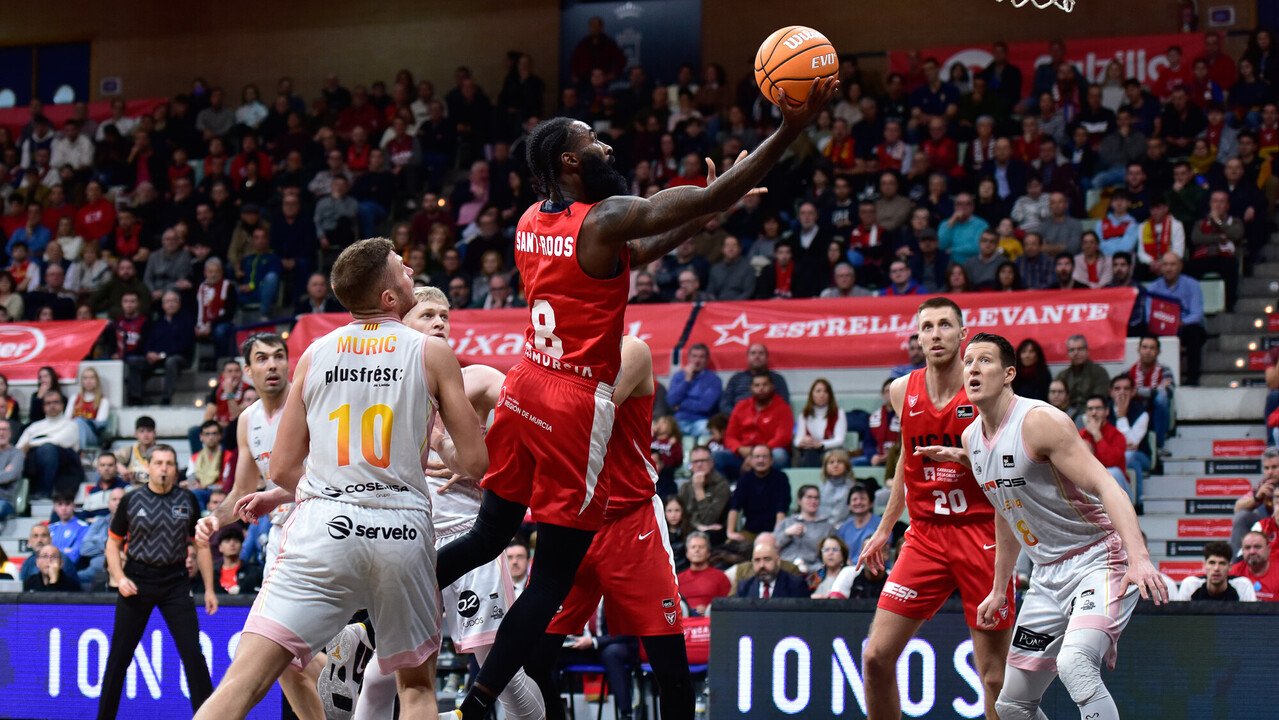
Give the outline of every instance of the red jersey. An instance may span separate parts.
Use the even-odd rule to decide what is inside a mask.
[[[1230,567],[1229,575],[1247,578],[1252,584],[1258,600],[1264,602],[1279,602],[1279,562],[1276,562],[1273,554],[1266,573],[1262,575],[1255,575],[1245,561],[1239,561]]]
[[[586,274],[580,267],[576,253],[581,227],[593,204],[575,202],[560,212],[544,212],[537,203],[526,210],[518,223],[515,241],[515,260],[530,311],[530,323],[526,331],[525,360],[550,370],[569,372],[594,381],[614,383],[619,372],[625,311],[629,293],[629,254],[623,252],[615,277],[599,280]]]
[[[116,210],[112,203],[104,199],[99,199],[98,201],[84,204],[78,211],[75,218],[75,231],[88,242],[97,241],[111,232],[114,227],[116,219]]]
[[[84,418],[88,420],[96,420],[101,402],[101,396],[96,396],[91,402],[86,400],[83,394],[77,394],[72,410],[72,417]]]
[[[625,514],[639,504],[651,504],[659,474],[650,457],[652,414],[655,395],[631,396],[615,410],[613,433],[610,438],[600,484],[608,488],[608,502],[604,515],[605,522]]]
[[[970,468],[960,463],[941,463],[913,454],[916,448],[929,445],[962,447],[962,433],[974,420],[977,414],[962,388],[944,408],[937,409],[929,399],[926,377],[927,367],[910,372],[903,411],[900,417],[902,448],[901,461],[904,465],[907,508],[912,522],[924,521],[949,525],[970,524],[978,522],[993,523],[994,510],[975,480]]]

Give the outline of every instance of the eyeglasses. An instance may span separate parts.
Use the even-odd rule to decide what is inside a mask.
[[[689,463],[707,463],[711,462],[711,458],[692,458]]]

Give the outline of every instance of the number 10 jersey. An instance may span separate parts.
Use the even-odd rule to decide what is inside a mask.
[[[430,492],[423,474],[431,425],[438,402],[430,395],[425,364],[425,336],[390,317],[352,321],[311,344],[310,366],[304,381],[303,395],[310,438],[310,448],[297,498],[319,497],[374,508],[431,510]]]

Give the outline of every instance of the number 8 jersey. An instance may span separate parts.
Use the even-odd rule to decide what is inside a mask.
[[[303,395],[311,444],[297,498],[319,497],[375,508],[431,510],[430,493],[422,471],[429,451],[429,434],[437,404],[429,389],[425,364],[426,336],[388,317],[371,320],[356,320],[315,341],[310,348],[311,363],[304,381]]]
[[[528,208],[518,222],[514,250],[515,262],[530,310],[530,324],[526,332],[525,359],[548,370],[572,373],[595,382],[614,383],[620,368],[620,346],[624,328],[624,316],[630,288],[628,254],[623,252],[616,276],[608,279],[597,279],[586,274],[579,265],[577,253],[581,227],[593,204],[574,203],[557,212],[544,211],[539,203]]]

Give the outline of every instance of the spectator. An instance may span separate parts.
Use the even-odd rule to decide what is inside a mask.
[[[1132,111],[1126,108],[1120,108],[1115,117],[1115,128],[1101,140],[1097,150],[1098,160],[1097,174],[1091,178],[1091,187],[1099,189],[1116,186],[1124,182],[1129,165],[1140,161],[1146,150],[1147,137],[1141,130],[1134,128]]]
[[[233,478],[235,463],[235,453],[222,447],[222,431],[215,420],[207,420],[200,427],[201,450],[191,457],[188,480],[183,483],[184,489],[190,490],[203,507],[207,506],[209,497],[215,487],[226,486]]]
[[[710,358],[709,347],[699,342],[689,348],[684,366],[681,371],[672,375],[667,401],[674,412],[682,434],[696,439],[706,435],[706,423],[719,407],[722,391],[721,381],[715,373],[707,369]]]
[[[789,506],[790,490],[788,477],[774,466],[773,455],[767,445],[754,446],[747,458],[748,465],[738,480],[729,502],[729,510],[726,525],[728,539],[739,542],[748,541],[751,536],[770,531],[784,519]]]
[[[1245,494],[1237,500],[1234,506],[1231,541],[1231,548],[1239,547],[1245,534],[1257,524],[1274,515],[1275,491],[1279,483],[1279,449],[1270,446],[1262,455],[1262,476],[1255,489]]]
[[[674,495],[677,489],[674,479],[675,472],[683,463],[682,437],[674,418],[668,415],[660,415],[654,421],[652,427],[652,438],[650,448],[652,461],[658,472],[658,478],[656,484],[656,492],[659,497]]]
[[[746,598],[799,597],[808,597],[809,593],[806,584],[797,577],[783,570],[777,541],[771,533],[765,533],[755,539],[752,555],[753,576],[740,585],[736,596]]]
[[[499,274],[490,278],[488,282],[488,291],[480,306],[485,309],[525,307],[525,303],[512,292],[510,284],[506,277]]]
[[[733,374],[727,382],[719,404],[720,413],[729,415],[741,400],[751,395],[751,389],[754,372],[760,370],[767,371],[779,395],[786,399],[791,397],[784,377],[768,368],[769,352],[766,346],[761,343],[752,343],[747,350],[747,365],[746,369]]]
[[[134,262],[125,256],[117,261],[113,277],[106,282],[93,294],[90,303],[95,313],[109,313],[114,317],[118,317],[122,309],[121,300],[126,293],[134,293],[137,297],[137,312],[144,317],[149,314],[151,307],[151,291],[138,276]]]
[[[709,272],[709,283],[707,290],[710,296],[719,300],[749,300],[754,294],[756,282],[755,270],[749,262],[743,258],[741,242],[735,236],[729,235],[722,240],[719,261],[712,265]],[[634,298],[630,302],[638,302]]]
[[[240,305],[258,305],[260,316],[265,320],[270,318],[280,296],[283,267],[279,256],[275,254],[270,245],[269,229],[264,226],[253,229],[250,249],[241,261],[241,280],[238,286]]]
[[[1079,220],[1070,215],[1070,199],[1065,193],[1054,192],[1049,195],[1049,217],[1041,223],[1040,232],[1044,243],[1043,252],[1055,256],[1061,253],[1068,253],[1072,256],[1079,252],[1079,244],[1083,229]]]
[[[1201,217],[1201,209],[1205,204],[1206,197],[1204,189],[1196,182],[1191,166],[1186,161],[1180,161],[1173,165],[1172,175],[1173,181],[1166,195],[1171,214],[1187,228],[1192,228]]]
[[[756,446],[763,445],[770,448],[774,463],[780,467],[786,467],[789,461],[789,452],[793,442],[794,423],[789,404],[775,390],[770,374],[765,370],[757,370],[752,374],[751,397],[741,400],[733,409],[725,436],[726,451],[716,456],[716,467],[727,475],[735,474],[740,467],[742,459],[749,457]]]
[[[631,304],[656,304],[665,302],[658,291],[656,280],[652,273],[645,271],[641,271],[636,274],[634,282],[634,294],[627,300]]]
[[[21,566],[18,579],[25,582],[29,578],[39,573],[38,560],[39,549],[52,544],[47,522],[40,522],[30,528],[27,541],[27,548],[30,553]]]
[[[1244,222],[1230,214],[1230,196],[1225,190],[1211,192],[1208,215],[1194,224],[1190,237],[1189,260],[1186,264],[1186,273],[1200,280],[1208,273],[1215,273],[1224,280],[1226,292],[1226,310],[1232,313],[1238,290],[1240,245],[1244,238]]]
[[[829,518],[833,524],[841,523],[848,513],[847,502],[847,494],[852,482],[850,470],[849,452],[843,448],[837,448],[824,453],[820,478],[821,506],[819,514]]]
[[[118,461],[110,449],[100,449],[94,463],[96,478],[89,488],[78,516],[87,521],[108,514],[109,491],[119,488],[128,490],[128,483],[119,477]]]
[[[999,249],[999,240],[997,234],[987,228],[980,233],[978,244],[978,253],[966,261],[963,266],[972,285],[979,288],[990,287],[995,284],[999,265],[1007,260],[1007,256]]]
[[[293,309],[295,317],[299,318],[303,315],[315,313],[342,313],[344,309],[331,293],[327,275],[317,272],[311,274],[307,282],[305,294],[296,302]]]
[[[821,513],[821,491],[816,485],[802,485],[797,494],[799,512],[779,520],[774,532],[782,558],[794,563],[802,572],[817,568],[821,565],[820,550],[821,541],[834,532],[834,524],[829,517]]]
[[[80,389],[71,398],[66,413],[79,427],[81,449],[98,447],[110,416],[110,403],[105,394],[97,370],[91,367],[84,367],[80,373]]]
[[[234,319],[239,297],[238,288],[225,277],[223,262],[217,257],[209,257],[205,262],[203,270],[203,281],[196,291],[196,311],[194,334],[197,341],[212,340],[216,355],[223,356],[233,354]]]
[[[682,502],[672,491],[667,498],[664,504],[664,521],[675,567],[677,573],[687,567],[685,555],[685,538],[693,530]]]
[[[805,406],[796,419],[793,435],[796,452],[795,467],[819,467],[824,452],[844,446],[848,420],[840,410],[830,382],[819,377],[811,386]]]
[[[87,523],[75,516],[75,503],[74,496],[68,495],[59,495],[54,497],[53,508],[58,520],[50,523],[49,528],[52,544],[62,551],[66,560],[73,569],[80,558],[80,544],[89,527]]]
[[[1100,241],[1100,251],[1108,257],[1119,251],[1133,252],[1137,246],[1140,233],[1140,222],[1129,213],[1130,201],[1126,191],[1121,189],[1112,194],[1107,215],[1102,219],[1097,221],[1095,232]]]
[[[897,258],[889,262],[888,273],[889,283],[878,294],[886,296],[898,296],[922,294],[926,294],[926,290],[913,276],[910,264],[905,259]],[[838,273],[839,269],[837,265],[836,287],[839,285]],[[857,294],[855,289],[852,294]]]
[[[882,405],[869,415],[868,422],[869,431],[862,439],[862,455],[854,460],[854,465],[884,466],[888,456],[900,441],[901,423],[889,399],[889,389],[893,381],[885,380],[881,387]]]
[[[74,562],[64,561],[64,554],[56,547],[52,545],[47,545],[36,551],[38,572],[24,580],[23,590],[27,592],[80,592],[82,588],[76,576],[73,572],[64,571],[64,563],[74,566]]]
[[[1026,338],[1017,347],[1018,362],[1016,375],[1013,381],[1013,388],[1016,395],[1046,402],[1052,378],[1041,345],[1032,338]]]
[[[1051,216],[1049,197],[1044,191],[1043,183],[1038,176],[1032,176],[1027,180],[1026,193],[1015,200],[1010,210],[1009,217],[1023,233],[1039,232],[1043,223]]]
[[[230,527],[220,533],[217,546],[219,556],[213,561],[213,571],[215,591],[220,594],[250,594],[256,591],[262,580],[262,570],[254,563],[243,561],[240,555],[243,546],[244,534],[239,528]]]
[[[684,506],[688,520],[695,530],[708,534],[716,545],[722,544],[726,536],[725,523],[731,492],[729,483],[722,474],[715,470],[710,449],[699,444],[689,452],[690,479],[679,488],[678,495]]]
[[[689,268],[678,272],[677,288],[672,298],[674,302],[704,302],[715,299],[712,296],[702,291],[698,274]]]
[[[848,518],[837,528],[837,534],[854,556],[859,555],[862,545],[878,528],[881,522],[881,517],[873,513],[873,499],[870,489],[860,483],[855,483],[850,490],[847,497]]]
[[[1244,578],[1250,581],[1258,601],[1267,602],[1279,602],[1279,562],[1272,562],[1271,544],[1265,534],[1260,532],[1249,532],[1242,538],[1242,559],[1231,567],[1229,571],[1231,575]]]
[[[850,553],[849,549],[843,540],[836,536],[829,536],[821,540],[820,551],[821,564],[809,575],[809,583],[812,588],[811,599],[843,599],[847,596],[833,590],[840,581],[840,577],[844,575],[846,584],[851,586],[852,580],[845,577],[852,574],[854,569],[848,565]]]
[[[1186,248],[1185,228],[1179,220],[1170,216],[1167,198],[1157,197],[1151,199],[1149,219],[1140,225],[1139,232],[1139,241],[1137,245],[1137,257],[1140,262],[1138,277],[1145,279],[1150,279],[1161,275],[1161,259],[1166,253],[1171,252],[1179,257],[1184,257]]]
[[[151,325],[146,335],[145,356],[131,355],[125,357],[129,372],[129,394],[131,398],[142,398],[145,380],[163,367],[163,382],[160,405],[171,405],[177,376],[188,365],[193,354],[195,341],[193,320],[181,309],[181,299],[177,292],[171,290],[164,293],[161,303],[163,315]]]
[[[1274,347],[1266,353],[1264,376],[1268,391],[1265,403],[1264,414],[1269,427],[1274,428],[1273,420],[1275,411],[1279,409],[1279,347]],[[1267,440],[1267,444],[1272,446],[1279,445],[1279,435],[1272,435]]]
[[[1097,234],[1091,231],[1084,231],[1081,240],[1081,252],[1073,258],[1074,268],[1072,277],[1077,284],[1094,289],[1106,287],[1111,284],[1113,277],[1112,259],[1107,255],[1102,254]]]
[[[61,381],[55,369],[50,366],[41,366],[37,373],[37,385],[31,396],[28,417],[29,423],[46,418],[43,406],[44,395],[53,389],[60,389]]]
[[[22,451],[11,445],[12,437],[12,426],[7,422],[0,422],[0,525],[16,513],[15,501],[16,503],[17,481],[23,476],[24,462],[24,456]]]
[[[850,263],[840,262],[835,267],[833,273],[832,284],[821,291],[819,295],[822,299],[848,297],[870,297],[876,294],[862,286],[856,284],[856,276],[854,268]]]
[[[1181,258],[1170,252],[1164,255],[1161,265],[1161,277],[1152,282],[1148,289],[1151,297],[1175,301],[1180,307],[1180,325],[1176,333],[1181,340],[1185,358],[1185,371],[1183,385],[1198,386],[1202,364],[1202,351],[1207,338],[1204,323],[1204,305],[1202,289],[1196,279],[1182,275],[1183,264]]]
[[[65,416],[65,398],[60,389],[54,388],[46,392],[42,401],[45,418],[31,423],[22,434],[15,446],[26,454],[23,474],[37,482],[33,491],[47,496],[54,493],[72,493],[84,477],[79,458],[79,430],[76,424]]]
[[[1069,405],[1082,408],[1087,398],[1096,395],[1105,397],[1109,390],[1110,377],[1102,367],[1090,359],[1087,338],[1076,333],[1067,339],[1066,348],[1070,365],[1055,376],[1059,380],[1063,380],[1069,391]]]
[[[1107,416],[1108,410],[1105,397],[1101,395],[1093,395],[1085,398],[1083,427],[1079,433],[1088,445],[1097,459],[1115,479],[1122,488],[1133,498],[1134,492],[1126,478],[1126,452],[1127,440],[1121,431],[1110,423]]]
[[[908,374],[914,370],[925,367],[925,356],[917,334],[911,335],[908,339],[906,346],[908,361],[906,364],[895,366],[890,372],[890,380],[898,378]]]
[[[149,416],[144,415],[138,417],[135,423],[135,443],[116,451],[116,456],[120,466],[120,473],[123,479],[135,486],[145,485],[148,481],[148,458],[152,450],[156,445],[156,425],[154,419]]]
[[[125,487],[115,487],[99,494],[106,496],[106,504],[102,510],[102,514],[93,518],[80,544],[80,557],[76,574],[80,584],[84,590],[94,592],[104,590],[106,586],[105,552],[109,528],[113,516],[125,493]]]
[[[36,289],[26,294],[25,303],[28,313],[32,309],[41,310],[47,308],[56,320],[69,320],[74,319],[77,296],[65,288],[65,270],[62,264],[56,261],[49,261],[43,273],[43,284]],[[49,248],[61,247],[54,243]]]
[[[101,255],[101,251],[96,243],[86,243],[82,248],[80,258],[72,262],[66,273],[64,281],[64,286],[68,291],[76,293],[79,299],[83,299],[93,295],[105,285],[113,276],[111,267]]]
[[[1142,504],[1142,489],[1144,476],[1150,472],[1153,464],[1152,453],[1147,437],[1150,417],[1141,400],[1135,398],[1134,384],[1131,378],[1124,373],[1112,379],[1110,388],[1111,410],[1109,420],[1124,436],[1126,440],[1125,460],[1127,468],[1134,472],[1134,481],[1131,497],[1140,515]]]
[[[712,600],[718,597],[727,597],[731,589],[731,583],[723,572],[709,565],[711,542],[706,532],[696,531],[689,535],[685,542],[685,555],[689,564],[688,568],[679,573],[677,577],[680,594],[687,603],[692,614],[696,616],[706,616]]]
[[[151,254],[146,264],[144,282],[150,290],[152,301],[159,301],[166,290],[188,292],[194,287],[190,280],[193,273],[193,258],[184,245],[182,238],[174,228],[169,228],[162,234],[160,250]]]
[[[954,214],[940,226],[938,233],[940,242],[940,248],[948,254],[953,262],[962,264],[978,254],[979,247],[979,239],[982,232],[988,228],[987,221],[974,217],[975,201],[973,195],[963,191],[956,196]]]
[[[1127,375],[1133,380],[1135,395],[1151,410],[1152,428],[1156,434],[1158,448],[1162,449],[1169,428],[1171,416],[1171,399],[1175,385],[1172,368],[1157,362],[1161,346],[1159,336],[1145,335],[1140,339],[1138,349],[1138,361],[1129,368]]]
[[[526,587],[529,577],[530,554],[529,547],[525,541],[516,536],[508,545],[504,554],[511,577],[515,596],[518,597]]]
[[[1203,552],[1204,556],[1203,575],[1186,577],[1181,583],[1177,599],[1183,601],[1202,600],[1236,602],[1256,602],[1257,598],[1252,583],[1246,577],[1236,577],[1230,574],[1230,561],[1232,554],[1229,546],[1226,542],[1214,541],[1205,544]]]

